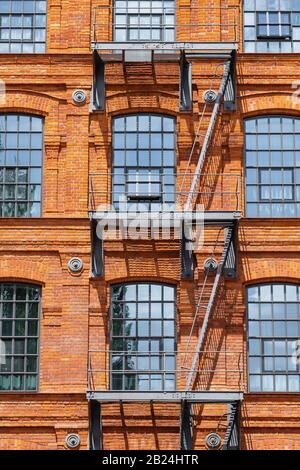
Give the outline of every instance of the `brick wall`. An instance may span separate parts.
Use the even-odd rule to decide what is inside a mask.
[[[6,82],[6,103],[0,106],[0,112],[15,112],[36,114],[45,117],[45,136],[43,210],[43,219],[15,220],[0,219],[0,276],[2,281],[13,280],[33,282],[42,286],[41,352],[40,361],[40,388],[37,394],[0,394],[0,446],[4,449],[65,449],[65,437],[70,432],[78,432],[81,438],[81,449],[88,448],[88,405],[86,399],[88,349],[107,347],[109,334],[109,291],[112,284],[125,281],[158,281],[171,283],[177,287],[178,322],[177,327],[179,351],[185,350],[203,277],[203,262],[211,253],[218,233],[216,229],[205,231],[205,246],[196,252],[197,266],[194,281],[180,281],[179,241],[110,241],[105,244],[105,277],[92,280],[90,272],[90,224],[88,218],[88,172],[106,172],[111,170],[111,122],[113,116],[141,112],[158,112],[176,117],[178,172],[185,170],[203,104],[203,92],[209,88],[219,60],[193,60],[193,113],[179,113],[179,69],[177,64],[134,65],[108,64],[106,72],[107,99],[105,113],[90,113],[90,93],[92,82],[92,58],[90,50],[92,6],[107,3],[98,1],[82,0],[76,3],[65,0],[48,0],[47,54],[39,56],[1,55],[1,80]],[[209,325],[206,348],[243,354],[242,389],[247,393],[245,287],[252,283],[275,280],[298,282],[300,271],[299,224],[297,220],[243,220],[239,230],[239,268],[237,281],[226,281],[220,290],[217,305]],[[298,78],[299,62],[297,56],[245,55],[240,52],[237,63],[238,85],[238,112],[220,116],[213,142],[208,153],[205,172],[243,175],[243,118],[251,116],[273,113],[299,116],[300,105],[292,102],[291,83]],[[179,405],[115,405],[103,406],[104,448],[110,449],[179,449]],[[298,396],[285,394],[246,394],[242,410],[242,444],[244,449],[299,449]],[[195,448],[203,449],[206,434],[217,429],[220,418],[224,433],[226,406],[194,407],[195,430]],[[72,256],[81,256],[85,268],[80,275],[72,275],[66,265]],[[79,88],[87,91],[88,99],[84,105],[75,105],[72,100],[73,91]],[[207,8],[220,4],[225,6],[242,3],[237,1],[207,1]],[[226,376],[227,385],[232,387],[237,378],[235,374]],[[221,234],[215,253],[220,257],[223,239]],[[210,114],[209,108],[202,125],[205,130]],[[220,357],[218,364],[220,368],[229,366]],[[192,348],[196,342],[198,327],[192,337]],[[219,75],[213,87],[218,88],[220,80]],[[197,160],[197,151],[192,162],[193,169]],[[203,312],[197,326],[201,327]],[[216,198],[217,205],[225,203]],[[220,387],[217,378],[213,384]]]

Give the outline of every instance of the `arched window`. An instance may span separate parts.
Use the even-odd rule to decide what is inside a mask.
[[[175,390],[176,334],[176,305],[175,300],[176,292],[174,287],[169,285],[150,283],[139,283],[135,284],[121,284],[112,287],[111,292],[111,390]]]
[[[39,217],[41,214],[41,196],[42,174],[43,150],[43,118],[28,115],[10,114],[2,114],[0,117],[0,217]]]
[[[36,391],[38,387],[38,366],[39,344],[39,328],[41,296],[41,288],[37,286],[19,283],[0,283],[0,391]]]
[[[264,116],[245,121],[245,147],[246,169],[246,216],[251,217],[300,217],[300,118],[277,116]]]
[[[300,392],[300,362],[297,353],[297,346],[300,336],[300,293],[299,286],[291,284],[272,283],[252,286],[247,289],[248,335],[248,364],[249,392]]]
[[[299,2],[292,0],[244,0],[244,52],[280,53],[300,52],[300,6]]]
[[[113,125],[113,203],[117,209],[122,201],[126,201],[130,208],[145,206],[158,209],[163,204],[175,204],[175,158],[176,154],[175,125],[175,120],[171,117],[153,114],[139,114],[113,118]]]
[[[0,0],[0,53],[41,53],[45,52],[46,38],[46,24],[47,0]]]
[[[176,5],[174,0],[160,0],[153,2],[149,0],[144,1],[136,0],[115,0],[115,6],[114,10],[115,14],[114,23],[114,40],[118,42],[131,41],[143,42],[148,41],[169,41],[171,42],[175,40],[175,11]]]

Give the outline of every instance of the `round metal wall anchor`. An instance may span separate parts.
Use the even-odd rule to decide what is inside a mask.
[[[213,258],[207,258],[204,263],[204,267],[205,271],[209,271],[213,272],[217,270],[218,266],[218,262]]]
[[[214,103],[216,101],[217,97],[217,93],[213,90],[208,90],[204,92],[204,99],[206,103]]]
[[[71,449],[75,449],[75,448],[79,447],[79,446],[81,442],[79,434],[71,433],[67,435],[66,439],[66,443],[67,447]]]
[[[219,449],[221,445],[221,438],[219,434],[215,433],[211,433],[207,435],[205,441],[206,442],[206,446],[210,449]]]
[[[75,90],[72,96],[74,103],[78,104],[82,104],[86,102],[86,98],[87,98],[86,94],[84,90]]]
[[[68,266],[69,270],[73,273],[78,273],[82,271],[83,267],[83,262],[80,258],[74,257],[73,258],[72,257],[68,263]]]

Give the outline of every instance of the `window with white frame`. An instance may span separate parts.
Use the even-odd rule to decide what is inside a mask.
[[[297,354],[300,331],[300,291],[298,285],[288,284],[272,283],[249,287],[247,291],[248,335],[248,366],[249,392],[300,392],[300,371],[299,358]]]
[[[244,52],[281,53],[300,52],[300,2],[297,0],[244,0]]]
[[[11,391],[21,392],[28,391],[36,391],[38,387],[38,366],[39,344],[39,327],[41,300],[41,287],[19,283],[2,283],[0,286],[0,391],[10,392]]]
[[[46,24],[47,0],[0,0],[0,53],[44,53],[46,42]]]
[[[114,40],[119,42],[130,41],[144,42],[145,41],[160,41],[173,42],[175,39],[175,9],[176,7],[175,0],[145,1],[135,0],[115,0],[114,17]]]
[[[245,120],[245,144],[246,176],[245,180],[246,186],[246,216],[251,217],[300,217],[300,119],[286,116],[265,116]]]
[[[152,283],[132,283],[113,286],[111,292],[111,390],[150,390],[154,391],[163,390],[174,390],[176,385],[176,291],[174,287],[169,285]]]

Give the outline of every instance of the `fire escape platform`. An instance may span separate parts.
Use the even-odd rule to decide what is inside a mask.
[[[210,225],[216,225],[223,226],[230,225],[234,222],[240,220],[241,216],[241,211],[205,211],[204,213],[191,211],[165,212],[132,212],[122,211],[118,212],[114,211],[103,211],[90,211],[90,220],[101,220],[105,219],[107,222],[114,221],[121,223],[125,221],[129,221],[134,219],[143,220],[155,220],[158,218],[164,219],[166,215],[170,217],[170,221],[174,224],[179,220],[185,220],[191,222],[195,222],[200,221],[202,216],[205,224]]]
[[[165,391],[161,392],[145,391],[137,392],[139,391],[113,391],[108,390],[104,391],[93,391],[87,393],[87,399],[97,401],[101,403],[126,402],[158,402],[177,403],[186,402],[193,403],[218,404],[216,403],[228,404],[236,402],[241,402],[243,399],[243,392],[239,391],[192,391],[188,392],[184,391]]]
[[[238,49],[238,44],[235,42],[163,42],[136,42],[132,41],[128,42],[122,42],[111,41],[107,42],[92,42],[92,50],[102,51],[143,50],[162,51],[166,50],[168,51],[172,50],[177,51],[196,51],[200,54],[209,54],[220,53],[229,54]]]

